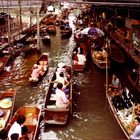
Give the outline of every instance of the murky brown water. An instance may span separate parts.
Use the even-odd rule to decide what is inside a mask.
[[[92,61],[88,63],[86,71],[82,73],[74,73],[75,81],[77,85],[74,92],[74,98],[73,113],[68,124],[65,126],[54,126],[44,125],[43,121],[41,122],[40,127],[40,135],[38,139],[45,140],[95,140],[126,140],[124,135],[113,116],[108,107],[107,102],[105,95],[105,73],[94,65]],[[9,63],[9,64],[3,72],[0,77],[0,89],[3,90],[10,88],[16,88],[18,89],[15,106],[15,111],[21,106],[27,104],[36,104],[36,103],[44,105],[45,96],[48,89],[49,80],[53,73],[54,68],[57,66],[58,62],[62,61],[71,66],[71,53],[75,43],[72,36],[70,39],[61,39],[58,29],[57,35],[51,37],[52,41],[51,46],[46,46],[41,43],[41,51],[49,53],[49,64],[50,66],[48,74],[45,76],[43,80],[36,85],[32,85],[27,81],[30,76],[31,72],[31,68],[38,58],[38,54],[32,54],[25,57],[19,56],[13,61]]]

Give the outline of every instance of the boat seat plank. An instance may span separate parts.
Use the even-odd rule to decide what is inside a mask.
[[[51,94],[51,96],[50,100],[52,101],[56,101],[56,94]]]
[[[67,111],[66,112],[70,110],[68,108],[64,109],[66,108],[59,108],[54,105],[48,105],[46,109],[45,107],[45,111],[57,111],[55,112],[59,111],[63,112]]]

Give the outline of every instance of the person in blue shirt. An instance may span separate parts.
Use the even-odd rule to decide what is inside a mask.
[[[112,76],[112,81],[111,85],[108,86],[110,87],[112,91],[115,90],[120,90],[121,88],[121,84],[119,79],[114,73]]]

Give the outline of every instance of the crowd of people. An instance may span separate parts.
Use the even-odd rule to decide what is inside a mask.
[[[52,81],[53,85],[53,89],[55,90],[56,96],[56,101],[55,103],[56,107],[61,108],[67,108],[69,105],[71,100],[69,95],[70,89],[70,83],[71,71],[68,66],[67,68],[64,63],[59,63],[55,74],[56,75],[56,79]]]

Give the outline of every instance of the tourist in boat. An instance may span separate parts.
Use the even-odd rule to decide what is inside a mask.
[[[138,124],[135,129],[134,132],[130,137],[131,140],[140,140],[140,118],[138,117],[136,118],[138,122]]]
[[[86,58],[84,54],[83,56],[83,49],[82,51],[81,49],[80,54],[77,54],[78,60],[77,64],[82,65],[84,65],[86,61]]]
[[[112,76],[112,82],[110,86],[109,84],[110,90],[114,91],[115,90],[120,90],[121,88],[121,84],[119,79],[114,73]]]
[[[32,71],[31,78],[33,80],[38,80],[40,73],[40,69],[37,64],[35,64]]]
[[[47,66],[48,62],[46,61],[39,61],[39,63],[38,67],[40,71],[40,74],[43,75],[45,73],[43,72],[47,70]]]
[[[60,62],[59,64],[58,62],[57,68],[55,73],[56,75],[56,79],[58,79],[60,75],[61,71],[62,72],[64,73],[64,77],[66,72],[65,65],[65,63]]]
[[[83,49],[81,48],[79,43],[77,43],[75,49],[74,47],[73,53],[78,54],[76,53],[81,53],[79,52]]]
[[[68,80],[67,82],[67,77],[65,77],[63,72],[60,72],[59,77],[51,83],[54,83],[54,87],[53,85],[54,89],[57,85],[57,83],[62,83],[63,87],[63,89],[66,89],[69,84]],[[56,84],[55,85],[55,83],[56,83]]]
[[[57,86],[57,88],[55,92],[56,94],[56,107],[61,108],[67,108],[68,107],[70,102],[67,98],[65,92],[63,90],[63,84],[62,83],[58,83]]]
[[[11,135],[16,133],[17,134],[18,134],[20,138],[21,136],[21,131],[22,133],[21,129],[22,131],[22,126],[26,119],[27,118],[23,115],[19,115],[21,116],[18,116],[16,123],[15,121],[14,123],[11,127],[8,133],[8,136],[9,140],[13,140],[11,139]]]

